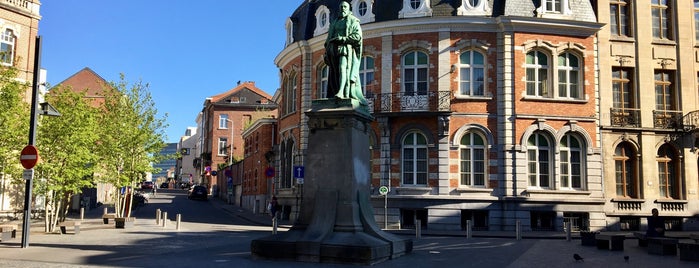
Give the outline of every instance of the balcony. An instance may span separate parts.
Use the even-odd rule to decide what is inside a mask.
[[[640,127],[640,109],[616,108],[610,108],[611,121],[611,125],[619,127]]]
[[[685,131],[689,132],[693,132],[699,130],[699,111],[693,111],[683,116],[682,121],[683,126]]]
[[[674,129],[681,129],[683,128],[682,124],[683,116],[681,111],[663,110],[653,110],[653,122],[655,128]]]
[[[39,17],[40,4],[27,0],[0,0],[0,5],[8,7],[31,16]]]
[[[439,91],[437,92],[427,92],[423,94],[413,93],[408,94],[403,92],[397,93],[384,93],[376,94],[368,93],[366,97],[369,104],[369,109],[371,113],[379,113],[418,112],[450,112],[450,107],[451,91]]]

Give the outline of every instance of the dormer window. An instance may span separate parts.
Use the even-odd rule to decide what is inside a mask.
[[[286,33],[286,47],[294,42],[293,33],[293,21],[290,19],[292,18],[288,18],[285,25]]]
[[[541,16],[547,14],[558,14],[569,15],[572,13],[569,4],[569,0],[542,0],[540,5],[537,9],[537,13]]]
[[[353,0],[351,4],[353,13],[360,21],[360,23],[366,23],[375,21],[375,16],[373,12],[373,4],[374,0]]]
[[[471,16],[475,15],[480,16],[487,15],[490,11],[489,7],[486,0],[461,0],[462,4],[457,10],[457,15],[466,16]]]
[[[402,10],[400,10],[399,14],[399,18],[406,18],[423,17],[432,16],[432,11],[431,7],[430,0],[403,0],[403,6]]]
[[[315,36],[326,33],[329,28],[330,12],[329,10],[326,6],[322,5],[317,8],[315,15],[316,19],[316,25],[314,33],[314,37]]]

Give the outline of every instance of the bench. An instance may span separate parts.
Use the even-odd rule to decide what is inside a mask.
[[[678,239],[673,238],[661,237],[648,237],[648,253],[658,255],[677,255]]]
[[[614,251],[624,251],[624,243],[625,235],[621,234],[600,234],[595,234],[596,244],[598,249],[608,249]]]
[[[648,245],[647,237],[645,232],[634,232],[633,234],[638,240],[638,246],[641,247],[647,247]]]
[[[59,224],[61,232],[61,234],[67,234],[67,227],[73,227],[73,232],[75,235],[79,234],[80,230],[80,226],[81,222],[77,221],[64,221]]]
[[[678,244],[679,252],[680,256],[680,260],[689,261],[699,261],[699,245],[696,241],[692,241],[688,240],[686,241],[680,241]]]
[[[17,225],[11,224],[2,224],[4,225],[0,225],[0,242],[3,242],[17,237],[16,236]]]
[[[580,232],[581,244],[583,246],[596,246],[596,243],[595,236],[600,233],[598,232],[586,231],[582,231]]]
[[[106,213],[102,215],[103,223],[104,224],[109,224],[109,219],[115,219],[116,217],[116,213]]]

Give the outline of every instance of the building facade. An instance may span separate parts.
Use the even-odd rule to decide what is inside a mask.
[[[699,56],[699,1],[667,0],[643,1],[615,0],[598,1],[599,21],[607,25],[599,32],[600,126],[604,159],[605,211],[608,223],[613,229],[630,230],[644,230],[645,218],[656,207],[666,219],[666,227],[673,230],[699,230],[699,223],[696,218],[699,213],[697,135],[699,101],[698,96]]]
[[[363,55],[360,69],[362,86],[374,119],[370,133],[372,193],[377,222],[390,228],[412,228],[419,220],[423,228],[453,230],[463,229],[469,221],[476,230],[514,230],[519,223],[524,230],[562,230],[564,221],[570,221],[575,229],[599,229],[607,226],[602,168],[602,151],[597,117],[599,105],[597,34],[603,25],[597,22],[594,7],[590,1],[538,1],[520,0],[462,1],[398,0],[388,1],[352,0],[351,4],[354,15],[361,21],[363,33]],[[289,219],[293,219],[304,189],[293,168],[303,166],[308,134],[306,111],[314,99],[326,98],[327,70],[323,58],[327,28],[339,5],[337,0],[303,1],[287,21],[286,46],[274,60],[280,70],[280,88],[274,98],[279,104],[279,131],[275,162],[277,169],[274,190]],[[384,211],[384,198],[377,193],[380,186],[390,187],[387,198],[388,210]]]
[[[178,145],[179,156],[176,161],[176,171],[175,180],[179,183],[190,184],[190,185],[195,183],[195,174],[199,174],[199,170],[194,167],[194,160],[199,154],[199,133],[197,133],[197,127],[187,127],[187,128],[183,136],[181,136]]]
[[[151,180],[159,186],[162,182],[167,182],[171,179],[174,179],[174,173],[176,166],[177,161],[176,157],[178,150],[178,143],[166,143],[164,148],[158,153],[159,157],[163,157],[164,159],[156,163],[151,164],[158,171],[152,174]]]
[[[198,131],[201,135],[201,153],[195,161],[195,166],[200,167],[199,174],[201,183],[209,188],[209,193],[218,196],[225,196],[219,187],[218,177],[221,170],[235,162],[242,160],[244,155],[244,143],[241,137],[242,132],[258,118],[272,117],[276,115],[276,104],[272,100],[271,96],[255,86],[255,82],[244,82],[223,93],[210,97],[205,100],[201,114],[201,127]]]
[[[244,143],[244,160],[239,164],[243,171],[240,187],[241,189],[241,206],[256,213],[262,213],[267,212],[267,208],[266,204],[270,201],[272,197],[270,193],[274,192],[272,181],[274,170],[271,164],[273,158],[276,133],[276,127],[277,119],[270,117],[256,120],[250,127],[243,131],[242,136]]]

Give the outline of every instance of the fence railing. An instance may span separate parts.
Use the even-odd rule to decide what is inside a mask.
[[[451,91],[439,91],[437,92],[417,92],[383,93],[379,93],[377,94],[369,93],[365,96],[370,106],[369,108],[370,112],[375,113],[404,112],[439,112],[450,111],[450,107]]]

